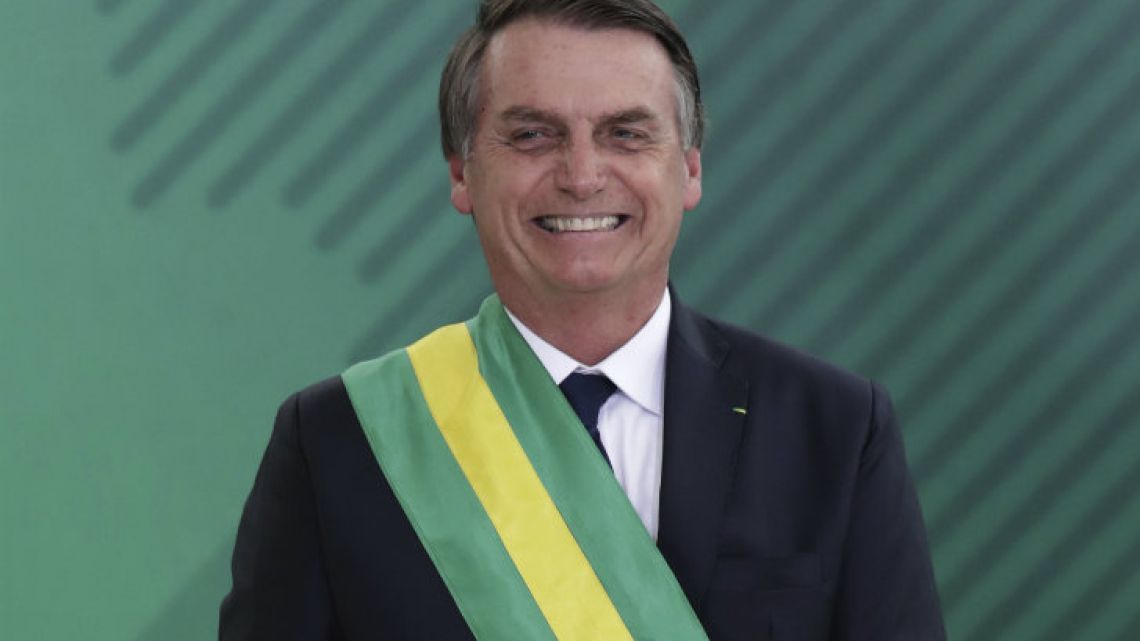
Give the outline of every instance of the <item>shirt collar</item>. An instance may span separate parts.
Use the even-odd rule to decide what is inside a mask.
[[[527,327],[508,310],[507,315],[555,382],[559,384],[573,372],[603,373],[628,397],[644,409],[659,416],[663,414],[665,360],[671,312],[670,296],[667,288],[656,310],[643,327],[623,345],[595,366],[587,367],[554,347]]]

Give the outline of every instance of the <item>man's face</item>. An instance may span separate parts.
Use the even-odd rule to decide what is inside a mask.
[[[495,288],[504,296],[539,298],[606,291],[634,295],[662,289],[667,281],[669,257],[678,235],[683,212],[696,206],[701,194],[700,150],[684,150],[677,119],[677,88],[673,68],[663,47],[649,34],[624,29],[588,30],[535,20],[523,20],[505,27],[488,44],[480,81],[480,108],[469,157],[450,159],[453,204],[460,212],[473,214]]]

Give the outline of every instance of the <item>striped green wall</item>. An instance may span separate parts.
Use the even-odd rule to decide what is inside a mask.
[[[197,639],[212,636],[234,529],[276,405],[288,392],[364,357],[407,342],[431,326],[469,315],[489,287],[470,223],[450,211],[434,117],[434,91],[445,51],[472,16],[471,3],[445,0],[48,0],[0,5],[0,600],[6,639]],[[673,265],[678,292],[699,308],[782,339],[883,381],[895,396],[924,503],[950,634],[955,640],[1131,640],[1140,635],[1140,240],[1140,4],[1132,0],[720,0],[663,2],[686,31],[702,68],[711,126],[705,153],[705,200],[689,217]]]

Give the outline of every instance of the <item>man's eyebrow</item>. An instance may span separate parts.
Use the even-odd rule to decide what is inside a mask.
[[[558,124],[564,121],[562,117],[555,113],[537,108],[524,106],[511,106],[501,112],[500,117],[503,121],[528,122],[536,122]],[[646,107],[637,106],[603,115],[599,120],[600,124],[609,126],[657,121],[656,115]]]
[[[558,123],[562,121],[560,117],[551,112],[531,107],[521,106],[511,106],[501,112],[500,116],[501,120],[510,121],[538,122],[549,123]]]
[[[636,124],[646,122],[653,122],[657,120],[656,114],[644,107],[633,107],[608,114],[601,119],[602,124],[611,126],[616,125]]]

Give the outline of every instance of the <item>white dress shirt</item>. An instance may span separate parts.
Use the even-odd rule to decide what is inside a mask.
[[[507,309],[508,316],[539,359],[556,384],[560,384],[573,372],[604,374],[616,385],[616,391],[603,405],[599,414],[598,429],[616,478],[651,536],[657,538],[663,442],[663,420],[665,359],[671,310],[669,293],[666,289],[655,312],[643,327],[626,343],[594,367],[585,366],[551,345],[528,328]]]

